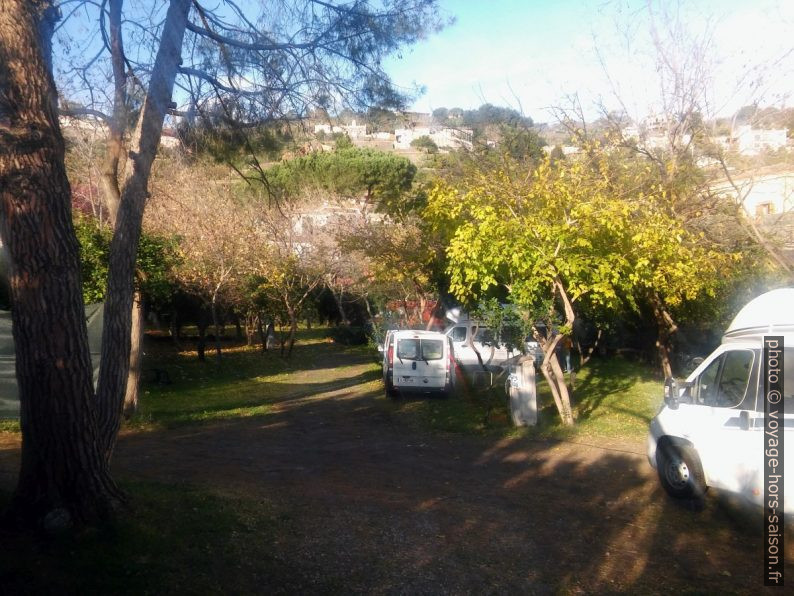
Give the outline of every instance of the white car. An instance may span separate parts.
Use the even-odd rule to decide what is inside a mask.
[[[657,471],[662,485],[672,497],[700,499],[709,486],[739,495],[752,503],[762,505],[764,493],[764,417],[763,336],[782,336],[784,341],[783,418],[780,428],[784,436],[784,451],[781,463],[785,480],[783,507],[794,513],[794,308],[794,287],[769,292],[751,301],[738,314],[724,335],[722,344],[710,355],[680,384],[669,378],[665,384],[665,404],[651,422],[647,448],[648,461]]]
[[[454,390],[455,364],[452,344],[444,334],[438,332],[409,330],[399,330],[387,333],[383,351],[383,377],[387,395],[397,397],[402,393],[426,393],[430,392],[448,395]]]

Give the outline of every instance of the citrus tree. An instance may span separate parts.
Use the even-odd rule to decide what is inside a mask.
[[[665,209],[668,199],[663,189],[646,184],[641,171],[626,172],[625,164],[615,163],[608,153],[596,148],[591,158],[571,163],[545,161],[528,174],[508,169],[471,172],[454,183],[440,183],[430,192],[424,216],[446,234],[450,291],[464,303],[474,304],[497,295],[523,309],[545,354],[540,368],[551,389],[564,425],[575,421],[564,375],[555,350],[564,337],[571,334],[581,304],[613,313],[649,301],[660,332],[658,342],[663,369],[669,374],[669,338],[675,326],[669,309],[704,293],[713,293],[720,273],[739,256],[709,249],[701,237],[686,231]]]

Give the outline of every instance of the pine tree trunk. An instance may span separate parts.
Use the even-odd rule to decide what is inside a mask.
[[[123,414],[125,419],[131,418],[138,409],[138,402],[142,363],[144,331],[144,311],[143,298],[140,292],[135,292],[132,317],[131,337],[130,366],[126,388],[124,401]]]
[[[118,213],[121,195],[118,178],[118,169],[119,163],[124,153],[124,135],[127,124],[127,101],[126,66],[124,62],[124,52],[122,34],[122,8],[123,0],[109,0],[108,14],[111,60],[114,82],[114,90],[113,113],[108,124],[108,136],[106,153],[100,173],[100,185],[107,208],[110,225],[114,228]]]
[[[56,94],[49,66],[50,39],[57,15],[49,2],[31,2],[20,0],[0,0],[0,195],[0,234],[11,259],[10,281],[22,441],[21,467],[9,514],[17,523],[61,527],[74,522],[88,522],[108,517],[124,499],[109,474],[107,459],[98,439],[99,432],[93,402],[92,372],[82,296],[78,243],[72,226],[70,205],[71,193],[64,165],[65,147],[57,119]]]
[[[121,421],[126,384],[129,370],[131,324],[134,288],[134,273],[144,207],[148,192],[148,181],[160,141],[164,119],[170,103],[175,78],[181,59],[181,50],[184,33],[191,4],[190,0],[171,0],[162,29],[161,41],[152,71],[148,91],[142,105],[136,128],[132,136],[115,231],[110,248],[107,294],[103,324],[101,363],[97,392],[97,404],[100,445],[109,460],[114,447]]]

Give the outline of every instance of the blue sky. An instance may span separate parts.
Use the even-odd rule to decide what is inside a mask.
[[[648,11],[645,0],[608,1],[604,0],[440,0],[445,14],[456,16],[456,23],[387,63],[387,69],[398,84],[409,86],[414,82],[427,88],[412,108],[426,112],[441,106],[471,108],[487,102],[519,108],[539,122],[551,119],[546,107],[560,104],[566,94],[579,93],[588,112],[596,99],[617,108],[614,89],[638,112],[645,111],[659,82],[654,80],[648,28],[638,24]],[[773,61],[794,46],[794,0],[692,0],[681,3],[685,23],[690,35],[701,36],[709,30],[714,38],[713,77],[709,88],[716,113],[729,113],[752,97],[769,104],[792,103],[794,64],[791,52],[780,64]],[[629,44],[622,31],[628,22],[635,27]],[[764,78],[761,89],[750,90],[751,79]],[[669,11],[677,2],[653,3]]]
[[[517,108],[539,122],[554,120],[548,108],[565,104],[565,97],[577,93],[589,120],[597,116],[596,101],[614,110],[620,107],[618,96],[631,117],[638,120],[659,109],[659,84],[649,30],[648,11],[672,11],[678,6],[688,34],[701,38],[708,31],[714,45],[708,60],[708,80],[702,91],[712,110],[707,116],[732,114],[740,106],[755,102],[765,105],[794,106],[794,0],[439,0],[443,17],[455,17],[456,23],[388,60],[385,65],[395,82],[407,88],[416,83],[427,90],[411,107],[427,113],[438,107],[475,108],[485,102]],[[77,53],[93,54],[101,42],[95,34],[95,7],[84,5],[65,25],[71,41],[57,48],[56,65],[62,69],[71,67]],[[68,97],[80,97],[82,81],[58,77],[62,90]],[[165,0],[127,1],[132,10],[150,9],[153,3],[163,9]],[[240,0],[253,13],[258,0]],[[127,36],[140,33],[129,26]],[[663,25],[666,19],[658,18],[654,21]],[[674,58],[687,60],[685,53]]]

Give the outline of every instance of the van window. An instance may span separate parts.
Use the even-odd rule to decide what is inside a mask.
[[[423,339],[421,342],[421,349],[423,360],[437,360],[443,358],[443,340]]]
[[[451,335],[452,340],[456,342],[462,342],[466,340],[467,331],[466,327],[460,326],[453,328]]]
[[[410,338],[399,340],[397,347],[397,357],[402,360],[439,360],[443,358],[443,339],[422,339]]]
[[[726,352],[719,383],[719,388],[715,395],[716,401],[713,405],[720,407],[735,407],[742,402],[747,391],[754,357],[753,352],[749,350],[734,350]]]
[[[717,381],[718,373],[724,357],[724,354],[716,358],[697,378],[693,393],[693,403],[703,405],[710,405],[714,403],[714,397],[716,393]]]
[[[398,359],[417,360],[419,353],[419,339],[402,339],[398,341],[397,348],[397,355]]]

